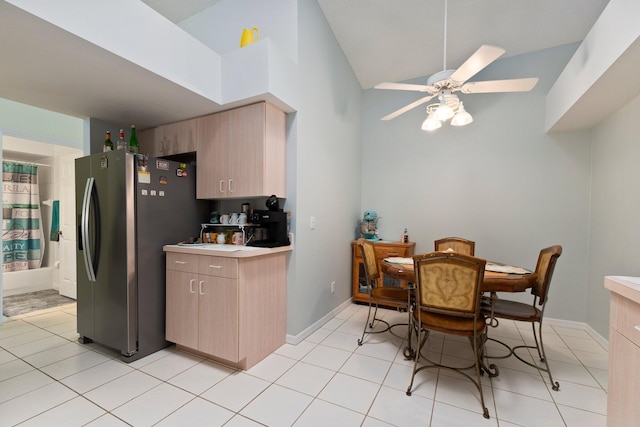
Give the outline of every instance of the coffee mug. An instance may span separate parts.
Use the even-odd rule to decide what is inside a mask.
[[[229,219],[229,223],[232,224],[238,224],[238,221],[239,217],[238,213],[232,213]]]
[[[238,217],[238,222],[236,223],[243,225],[247,223],[247,214],[245,213],[241,213]]]
[[[220,216],[220,222],[223,224],[229,224],[229,219],[230,221],[229,215],[228,215],[225,214]]]
[[[245,242],[243,242],[243,237],[242,232],[236,232],[233,234],[232,243],[235,245],[241,245]]]
[[[225,244],[225,242],[226,238],[224,233],[219,233],[216,239],[217,243],[220,244]]]

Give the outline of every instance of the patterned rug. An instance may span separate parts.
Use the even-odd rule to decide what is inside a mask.
[[[57,290],[46,290],[21,294],[3,297],[3,316],[10,317],[36,311],[68,304],[75,302],[74,299],[60,295]]]

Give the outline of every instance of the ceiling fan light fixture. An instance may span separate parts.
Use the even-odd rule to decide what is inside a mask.
[[[454,111],[450,106],[445,103],[447,102],[442,102],[435,111],[434,113],[434,117],[438,120],[442,121],[446,121],[454,116]]]
[[[441,121],[435,118],[433,114],[429,113],[423,123],[421,129],[427,131],[432,131],[437,129],[441,127],[442,125]]]
[[[462,102],[460,102],[460,106],[450,122],[452,126],[464,126],[469,124],[473,121],[473,117],[465,110]]]

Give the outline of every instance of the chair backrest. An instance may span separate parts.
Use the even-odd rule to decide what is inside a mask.
[[[360,248],[363,259],[364,266],[366,279],[368,284],[372,284],[372,282],[378,279],[380,275],[376,258],[375,249],[373,242],[363,238],[357,239],[357,243]]]
[[[476,242],[457,237],[448,237],[436,240],[435,241],[435,251],[452,251],[468,255],[474,256],[475,244]]]
[[[557,260],[562,253],[562,248],[559,244],[542,249],[540,252],[536,267],[536,272],[538,276],[536,284],[531,291],[532,294],[538,297],[538,303],[541,305],[546,302],[550,284]]]
[[[421,310],[444,314],[467,317],[473,317],[478,316],[481,285],[483,281],[486,260],[467,255],[454,252],[434,252],[413,256],[416,279],[416,300]]]

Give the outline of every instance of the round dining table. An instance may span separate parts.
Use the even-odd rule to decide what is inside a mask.
[[[485,269],[481,292],[522,292],[533,287],[537,279],[537,274],[517,267],[504,266],[504,264],[493,262],[488,262]],[[380,264],[382,273],[399,280],[414,283],[415,281],[414,264],[391,262],[384,260]],[[508,273],[500,271],[491,271],[492,266],[510,267],[519,271],[524,271],[517,273]],[[505,270],[505,268],[500,268],[500,270]]]

